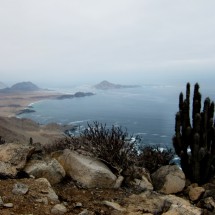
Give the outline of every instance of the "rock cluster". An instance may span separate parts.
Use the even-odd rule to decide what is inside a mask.
[[[121,187],[124,177],[114,175],[111,171],[105,164],[98,160],[88,156],[82,155],[68,149],[60,152],[53,153],[51,157],[41,157],[34,156],[30,159],[35,150],[33,146],[24,145],[11,143],[0,145],[0,175],[4,178],[16,178],[20,172],[25,172],[30,178],[31,184],[28,184],[28,181],[14,181],[13,187],[10,188],[10,195],[19,197],[22,196],[28,196],[30,202],[36,205],[35,207],[40,207],[37,205],[47,205],[48,209],[42,214],[73,214],[68,202],[58,197],[52,186],[59,183],[67,176],[78,183],[82,188],[91,189],[117,189]],[[178,166],[163,166],[151,175],[144,169],[141,170],[142,177],[134,179],[133,186],[141,192],[134,194],[130,194],[120,201],[111,201],[104,199],[99,203],[110,209],[111,214],[117,214],[138,215],[142,214],[185,215],[201,215],[205,209],[211,213],[215,213],[215,183],[203,185],[202,187],[197,184],[186,185],[186,180],[184,174]],[[13,198],[6,198],[4,195],[0,197],[0,210],[3,209],[11,210],[15,207],[14,202],[8,201]],[[81,202],[77,202],[72,208],[80,209],[79,215],[85,215],[96,214],[84,206]],[[180,196],[176,196],[179,192]]]

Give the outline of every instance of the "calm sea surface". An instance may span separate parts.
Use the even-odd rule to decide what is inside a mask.
[[[150,86],[143,86],[136,88],[112,90],[105,91],[92,89],[87,87],[82,88],[61,90],[63,92],[73,93],[78,91],[95,92],[94,96],[61,100],[47,100],[34,103],[32,106],[35,111],[34,113],[23,114],[19,117],[25,117],[30,118],[41,124],[46,124],[51,122],[55,122],[65,124],[72,124],[77,125],[82,129],[89,123],[96,121],[105,123],[109,126],[113,125],[125,127],[129,133],[135,135],[140,135],[142,139],[143,144],[157,144],[170,147],[172,146],[172,137],[174,134],[175,114],[178,110],[178,96],[181,91],[185,92],[185,86],[158,85]],[[204,99],[207,95],[208,96],[215,101],[214,88],[206,87],[204,91],[200,90]]]

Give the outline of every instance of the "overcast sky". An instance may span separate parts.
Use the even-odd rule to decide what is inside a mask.
[[[88,0],[0,0],[0,81],[7,83],[12,83],[20,81],[31,81],[41,85],[73,85],[77,83],[96,83],[104,79],[122,83],[151,83],[155,82],[182,79],[186,76],[193,81],[215,81],[215,0]]]

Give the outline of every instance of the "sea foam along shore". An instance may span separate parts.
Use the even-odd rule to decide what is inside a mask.
[[[16,116],[17,113],[22,110],[26,108],[31,104],[38,101],[46,99],[52,99],[62,95],[63,94],[58,92],[52,91],[47,91],[39,91],[29,92],[25,92],[19,93],[21,92],[9,93],[1,93],[0,96],[1,103],[0,108],[0,116],[11,117]]]

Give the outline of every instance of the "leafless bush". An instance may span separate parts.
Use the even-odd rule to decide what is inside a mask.
[[[122,127],[117,127],[113,126],[109,128],[104,124],[97,122],[93,122],[92,124],[88,124],[88,126],[80,135],[80,137],[70,137],[63,139],[58,140],[53,144],[46,147],[46,152],[51,152],[59,150],[67,149],[78,150],[82,149],[97,158],[104,162],[115,174],[120,174],[124,176],[130,181],[135,177],[136,171],[139,168],[145,167],[151,173],[155,171],[160,167],[164,165],[168,165],[174,154],[171,149],[167,149],[161,150],[159,146],[155,146],[139,147],[139,141],[142,139],[134,138],[129,135],[126,129],[123,130]]]
[[[88,124],[88,128],[84,130],[81,136],[84,140],[85,144],[87,144],[90,151],[99,159],[110,165],[116,169],[120,172],[128,167],[133,164],[136,158],[137,153],[136,146],[136,141],[131,138],[133,137],[128,135],[127,130],[123,130],[121,127],[117,127],[113,126],[111,128],[107,128],[106,124],[104,124],[97,122],[92,123],[94,124]]]

